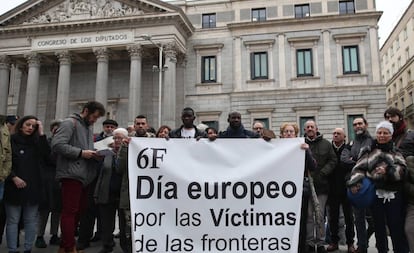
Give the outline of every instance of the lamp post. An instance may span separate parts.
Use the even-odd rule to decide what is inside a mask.
[[[154,45],[159,49],[159,63],[158,67],[159,77],[159,83],[158,99],[159,97],[158,106],[158,123],[160,127],[161,125],[162,105],[162,72],[164,71],[162,62],[163,52],[163,48],[161,44],[159,44],[159,45],[152,41],[151,36],[149,35],[141,35],[141,38],[150,42]]]

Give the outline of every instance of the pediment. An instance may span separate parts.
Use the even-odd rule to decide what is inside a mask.
[[[101,19],[109,19],[144,15],[171,12],[180,12],[179,8],[173,5],[157,0],[72,0],[30,0],[15,8],[0,17],[0,26],[40,24],[48,24],[68,22],[87,21]]]

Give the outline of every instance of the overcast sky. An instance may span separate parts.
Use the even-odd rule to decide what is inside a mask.
[[[412,0],[376,0],[377,10],[383,11],[383,15],[380,20],[378,26],[379,24],[379,28],[380,46],[384,42],[393,28],[397,23],[403,13],[408,6]],[[0,15],[8,11],[22,3],[26,0],[1,0],[0,9]]]

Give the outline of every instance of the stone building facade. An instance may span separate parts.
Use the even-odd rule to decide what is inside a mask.
[[[407,120],[410,129],[414,129],[414,97],[413,93],[414,89],[414,15],[414,1],[410,4],[389,36],[380,50],[381,63],[382,69],[382,79],[386,86],[386,91],[387,105],[396,107],[403,111]]]
[[[297,122],[302,125],[309,118],[315,118],[322,133],[328,134],[335,127],[344,127],[351,135],[353,118],[360,115],[367,117],[372,127],[379,121],[386,106],[384,86],[381,79],[377,29],[377,23],[381,15],[375,8],[375,0],[311,0],[307,1],[225,0],[175,1],[141,0],[85,0],[30,0],[0,17],[0,86],[9,92],[0,94],[0,112],[37,115],[46,121],[78,111],[84,102],[94,99],[104,103],[108,110],[107,117],[115,119],[123,125],[130,123],[137,114],[146,114],[153,126],[158,127],[159,110],[161,113],[161,123],[174,127],[180,124],[180,110],[188,105],[196,110],[198,124],[203,122],[223,130],[227,127],[227,114],[232,111],[240,111],[245,126],[250,129],[253,120],[261,120],[275,132],[283,121]],[[162,51],[162,63],[158,61]]]

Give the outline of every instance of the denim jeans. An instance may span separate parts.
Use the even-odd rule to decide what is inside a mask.
[[[25,238],[24,243],[24,251],[29,251],[31,250],[36,237],[36,232],[38,216],[38,205],[26,205],[22,206],[16,205],[11,205],[5,202],[6,216],[7,216],[6,221],[6,236],[8,249],[10,252],[14,252],[18,251],[17,248],[18,226],[21,215],[23,215],[24,229]]]

